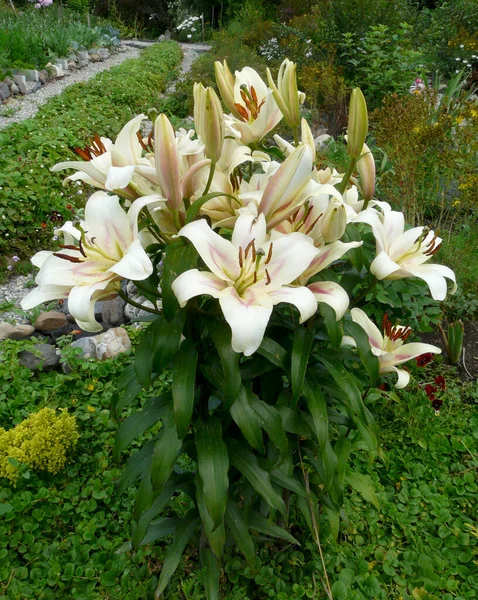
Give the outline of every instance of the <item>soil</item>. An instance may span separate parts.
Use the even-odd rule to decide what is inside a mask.
[[[463,347],[463,352],[461,357],[457,366],[460,378],[465,382],[478,381],[478,321],[472,321],[464,324],[465,328]],[[422,335],[422,341],[433,344],[441,348],[445,357],[446,353],[441,334],[438,329],[436,331]]]

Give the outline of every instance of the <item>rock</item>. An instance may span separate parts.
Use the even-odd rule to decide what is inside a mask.
[[[165,41],[169,41],[171,38],[171,32],[168,30],[167,29],[164,33],[164,35]]]
[[[77,67],[75,62],[73,61],[69,61],[68,64],[68,69],[71,70],[76,70]]]
[[[13,83],[10,89],[12,95],[16,95],[20,94],[20,91],[18,87],[15,83]]]
[[[124,305],[124,301],[119,297],[115,298],[114,300],[104,301],[102,311],[101,320],[105,328],[116,327],[125,323]]]
[[[77,68],[83,68],[88,66],[88,60],[79,60],[77,64]]]
[[[39,78],[38,71],[33,69],[14,69],[12,72],[13,76],[18,75],[24,76],[25,79],[28,83],[28,81],[33,82],[38,82]]]
[[[88,60],[88,52],[86,51],[77,51],[78,60],[81,62],[82,61],[87,62]]]
[[[63,71],[61,67],[61,66],[48,63],[45,68],[47,71],[50,78],[57,78],[63,76]]]
[[[89,55],[89,59],[93,62],[99,62],[101,61],[101,57],[98,54],[94,53]]]
[[[38,343],[40,344],[35,344],[35,352],[23,351],[19,353],[19,361],[21,365],[33,371],[43,368],[45,371],[54,369],[59,365],[60,359],[56,347],[46,344]]]
[[[324,133],[315,138],[315,145],[317,150],[318,150],[326,146],[329,142],[332,139],[330,135]]]
[[[96,52],[102,59],[107,59],[109,56],[109,52],[107,48],[98,48]]]
[[[67,59],[59,58],[56,64],[56,65],[61,67],[63,71],[67,71],[68,69],[68,63]]]
[[[97,356],[97,351],[96,344],[93,337],[86,337],[76,340],[71,343],[71,348],[81,348],[81,357],[85,359],[96,358]]]
[[[165,35],[163,34],[161,34],[158,39],[158,42],[162,42],[166,41]]]
[[[0,83],[0,98],[1,100],[5,100],[11,96],[9,95],[11,95],[9,86],[6,83],[2,82],[4,83]]]
[[[20,93],[25,94],[27,93],[26,79],[24,75],[13,75],[13,78],[15,83],[18,87],[20,91]]]
[[[49,312],[42,313],[37,319],[34,324],[34,328],[38,331],[43,332],[49,332],[60,328],[66,325],[68,321],[65,314],[58,311],[47,311]]]
[[[126,304],[124,311],[125,317],[129,320],[134,320],[143,319],[150,316],[152,314],[129,304]],[[136,296],[131,298],[132,300],[149,308],[155,308],[153,304],[142,296]]]
[[[104,360],[115,357],[122,353],[129,352],[131,349],[131,342],[125,328],[118,327],[107,330],[108,331],[93,338],[96,345],[96,352],[97,356],[100,360]]]
[[[49,75],[47,70],[45,69],[42,70],[38,72],[39,77],[39,81],[44,85],[46,84],[49,78]]]
[[[30,325],[13,325],[9,323],[0,323],[0,340],[10,339],[15,340],[19,340],[24,339],[28,337],[34,333],[34,328]]]
[[[11,78],[7,77],[6,76],[3,82],[5,84],[10,88],[14,83],[14,82]]]

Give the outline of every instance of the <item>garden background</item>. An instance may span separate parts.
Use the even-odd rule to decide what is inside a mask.
[[[299,88],[308,95],[303,110],[320,141],[319,155],[322,165],[346,166],[347,157],[343,141],[350,88],[359,85],[364,92],[370,112],[369,144],[377,165],[377,197],[405,213],[409,224],[428,224],[445,239],[437,260],[456,271],[459,292],[439,305],[425,294],[426,286],[409,280],[392,283],[365,297],[365,309],[381,318],[384,304],[390,317],[411,325],[417,337],[443,346],[445,354],[423,369],[411,365],[413,380],[406,390],[378,392],[372,406],[381,430],[380,457],[371,463],[357,445],[353,457],[354,469],[370,478],[374,491],[350,489],[345,501],[343,526],[336,541],[325,518],[320,522],[320,539],[334,599],[461,599],[478,597],[476,506],[477,502],[478,390],[478,254],[477,195],[478,105],[474,94],[478,65],[478,7],[473,0],[442,2],[374,1],[178,3],[126,2],[92,3],[76,0],[67,4],[36,7],[19,3],[3,3],[0,14],[0,65],[6,77],[13,68],[40,68],[79,50],[108,45],[112,54],[119,39],[155,39],[167,29],[181,42],[203,42],[203,35],[212,46],[167,95],[164,90],[178,77],[182,51],[174,41],[151,45],[138,59],[126,61],[83,84],[73,85],[41,107],[34,118],[10,125],[0,132],[0,263],[2,280],[6,286],[20,274],[35,277],[28,259],[36,249],[50,247],[57,222],[79,216],[92,189],[83,184],[64,187],[60,175],[49,170],[57,162],[74,158],[73,147],[84,147],[94,133],[114,139],[125,122],[140,112],[165,112],[177,127],[190,125],[193,81],[214,86],[214,61],[226,59],[232,71],[248,64],[264,76],[267,65],[274,73],[286,56],[298,64]],[[154,431],[133,442],[116,462],[112,455],[118,421],[111,418],[110,403],[118,387],[119,376],[132,357],[125,355],[104,361],[83,361],[70,346],[73,334],[59,341],[68,372],[32,371],[20,363],[21,354],[32,342],[0,341],[0,426],[9,430],[43,407],[63,408],[77,420],[79,439],[66,467],[55,475],[16,463],[17,481],[0,478],[0,598],[144,599],[153,597],[167,544],[146,544],[134,555],[127,549],[135,489],[118,490],[116,486],[126,460]],[[324,571],[317,544],[299,536],[304,527],[301,514],[291,516],[290,532],[302,545],[264,538],[254,572],[232,546],[223,560],[222,592],[225,599],[326,598],[322,583]],[[187,551],[164,597],[196,599],[205,598],[197,551]],[[465,327],[464,354],[451,366],[437,327],[462,320]],[[122,422],[132,410],[169,386],[168,377],[162,377],[117,419]],[[431,403],[425,386],[442,375],[446,386]],[[187,509],[187,497],[179,494],[167,514],[182,516]],[[0,308],[8,316],[18,310],[7,301]],[[13,119],[16,111],[4,104],[2,116]],[[139,331],[127,327],[134,345]]]

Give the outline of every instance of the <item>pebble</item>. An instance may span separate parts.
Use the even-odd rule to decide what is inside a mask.
[[[13,340],[19,340],[24,339],[28,337],[34,333],[35,329],[30,325],[15,325],[8,323],[0,322],[0,340],[10,339]]]
[[[38,343],[40,344],[35,344],[35,352],[23,351],[19,353],[19,361],[21,365],[33,371],[43,368],[43,370],[51,370],[55,368],[59,365],[60,361],[59,353],[55,347],[48,344]]]
[[[60,328],[67,324],[67,319],[65,314],[58,311],[50,311],[41,313],[34,323],[34,327],[37,331],[44,332],[49,332]]]

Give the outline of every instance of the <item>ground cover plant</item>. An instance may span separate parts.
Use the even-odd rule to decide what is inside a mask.
[[[12,255],[25,256],[29,249],[35,247],[45,239],[53,237],[53,230],[61,219],[69,219],[75,210],[82,207],[85,188],[74,185],[64,188],[61,179],[49,169],[62,158],[75,158],[74,147],[85,147],[89,138],[96,133],[101,136],[115,137],[125,121],[135,114],[158,105],[160,95],[169,80],[173,77],[181,59],[181,51],[175,43],[171,42],[152,47],[146,50],[138,61],[126,61],[117,67],[100,74],[85,84],[75,84],[40,108],[36,117],[11,126],[0,132],[0,253],[4,273],[11,261],[7,261]]]

